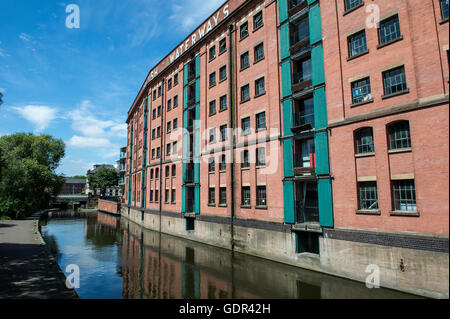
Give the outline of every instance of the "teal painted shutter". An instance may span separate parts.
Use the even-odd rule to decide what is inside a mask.
[[[181,209],[182,213],[186,213],[186,186],[182,186],[182,207]]]
[[[185,65],[184,66],[184,73],[183,71],[184,77],[184,85],[187,85],[188,83],[188,64],[187,64]]]
[[[316,170],[318,175],[325,175],[329,174],[329,168],[328,145],[328,132],[326,131],[322,132],[316,133],[315,138],[316,160]]]
[[[280,42],[281,60],[282,60],[289,57],[290,55],[290,39],[289,24],[287,23],[280,27]]]
[[[310,38],[310,44],[312,45],[322,40],[321,20],[320,5],[317,5],[311,8],[310,7],[309,16]]]
[[[330,179],[320,179],[318,182],[318,191],[319,213],[319,217],[320,225],[324,227],[334,227],[333,215],[332,200],[332,188]]]
[[[196,67],[196,78],[200,77],[200,70],[201,72],[200,68],[201,64],[200,63],[200,55],[198,55],[198,57],[197,55],[195,59]]]
[[[288,0],[280,0],[278,1],[279,9],[279,19],[280,24],[287,20],[289,16],[288,13]]]
[[[195,186],[195,192],[194,197],[195,199],[194,210],[196,214],[200,214],[200,186]]]
[[[307,0],[308,5],[309,5],[315,2],[316,1],[318,0]]]
[[[287,177],[292,177],[294,176],[293,165],[293,140],[291,139],[285,139],[283,142],[283,160],[284,176]]]
[[[188,86],[185,86],[184,89],[184,108],[185,110],[188,106]]]
[[[327,113],[326,98],[325,87],[321,87],[321,88],[315,90],[314,93],[314,110],[315,124],[315,128],[318,129],[326,128],[328,123],[327,122]]]
[[[292,135],[291,129],[292,127],[292,99],[290,99],[283,102],[283,134],[284,136],[288,136]]]
[[[200,103],[200,79],[197,79],[196,82],[196,97],[195,101],[196,103]]]
[[[284,98],[292,94],[291,87],[291,64],[289,60],[284,62],[283,62],[281,66],[282,78],[282,97]]]
[[[321,44],[317,46],[312,48],[311,54],[312,70],[312,82],[313,86],[319,85],[325,83],[324,65],[323,50],[322,46]]]
[[[294,190],[294,182],[292,181],[284,181],[283,184],[284,206],[284,219],[285,223],[295,224],[295,211]]]

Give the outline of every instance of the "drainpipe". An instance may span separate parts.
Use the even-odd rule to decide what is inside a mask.
[[[163,173],[162,164],[163,154],[165,154],[164,149],[165,134],[164,125],[164,112],[165,108],[164,101],[165,93],[164,95],[165,85],[165,78],[163,77],[161,81],[161,88],[162,92],[161,101],[161,133],[160,146],[161,154],[160,152],[159,179],[159,230],[161,233],[162,219],[162,179]]]
[[[234,125],[234,94],[233,90],[234,86],[234,80],[235,72],[234,74],[233,47],[233,41],[232,37],[234,32],[234,25],[230,23],[229,27],[229,77],[230,79],[229,84],[230,108],[229,115],[230,131],[234,134],[229,138],[230,142],[230,159],[231,181],[230,185],[231,195],[231,248],[234,253],[234,229],[235,207],[235,192],[234,185],[235,181],[234,172],[234,146],[235,142]]]

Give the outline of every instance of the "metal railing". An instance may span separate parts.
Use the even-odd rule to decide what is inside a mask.
[[[305,73],[307,72],[298,72],[293,74],[293,84],[299,84],[299,83],[307,81],[312,80],[312,74],[311,72]]]
[[[314,128],[314,113],[306,114],[306,115],[302,113],[293,113],[293,128],[298,127],[305,126],[309,124],[311,128]]]

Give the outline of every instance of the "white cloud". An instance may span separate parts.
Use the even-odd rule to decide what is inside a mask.
[[[20,39],[26,42],[32,42],[32,38],[33,40],[32,36],[29,35],[25,33],[21,33],[19,36]]]
[[[68,146],[79,148],[118,148],[120,146],[112,144],[107,138],[101,137],[94,137],[78,136],[74,135],[68,142],[66,142]]]
[[[223,0],[211,0],[207,1],[201,0],[190,0],[186,1],[179,1],[178,4],[172,4],[172,14],[169,18],[180,25],[183,31],[191,31],[206,19],[210,15],[216,11],[225,1]]]
[[[53,120],[57,118],[58,110],[54,108],[48,106],[30,105],[19,107],[12,107],[12,109],[16,111],[19,115],[34,125],[37,132],[39,132],[47,128]]]

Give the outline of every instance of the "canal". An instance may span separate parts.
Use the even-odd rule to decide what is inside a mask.
[[[76,290],[81,299],[181,299],[186,298],[217,299],[246,299],[250,298],[290,299],[377,298],[416,298],[414,296],[387,289],[368,289],[364,284],[318,273],[238,253],[233,253],[227,250],[147,230],[127,220],[101,213],[95,213],[84,217],[72,217],[65,214],[54,214],[47,220],[41,222],[43,237],[51,249],[52,253],[63,271],[71,264],[78,265],[80,270],[80,286]]]

